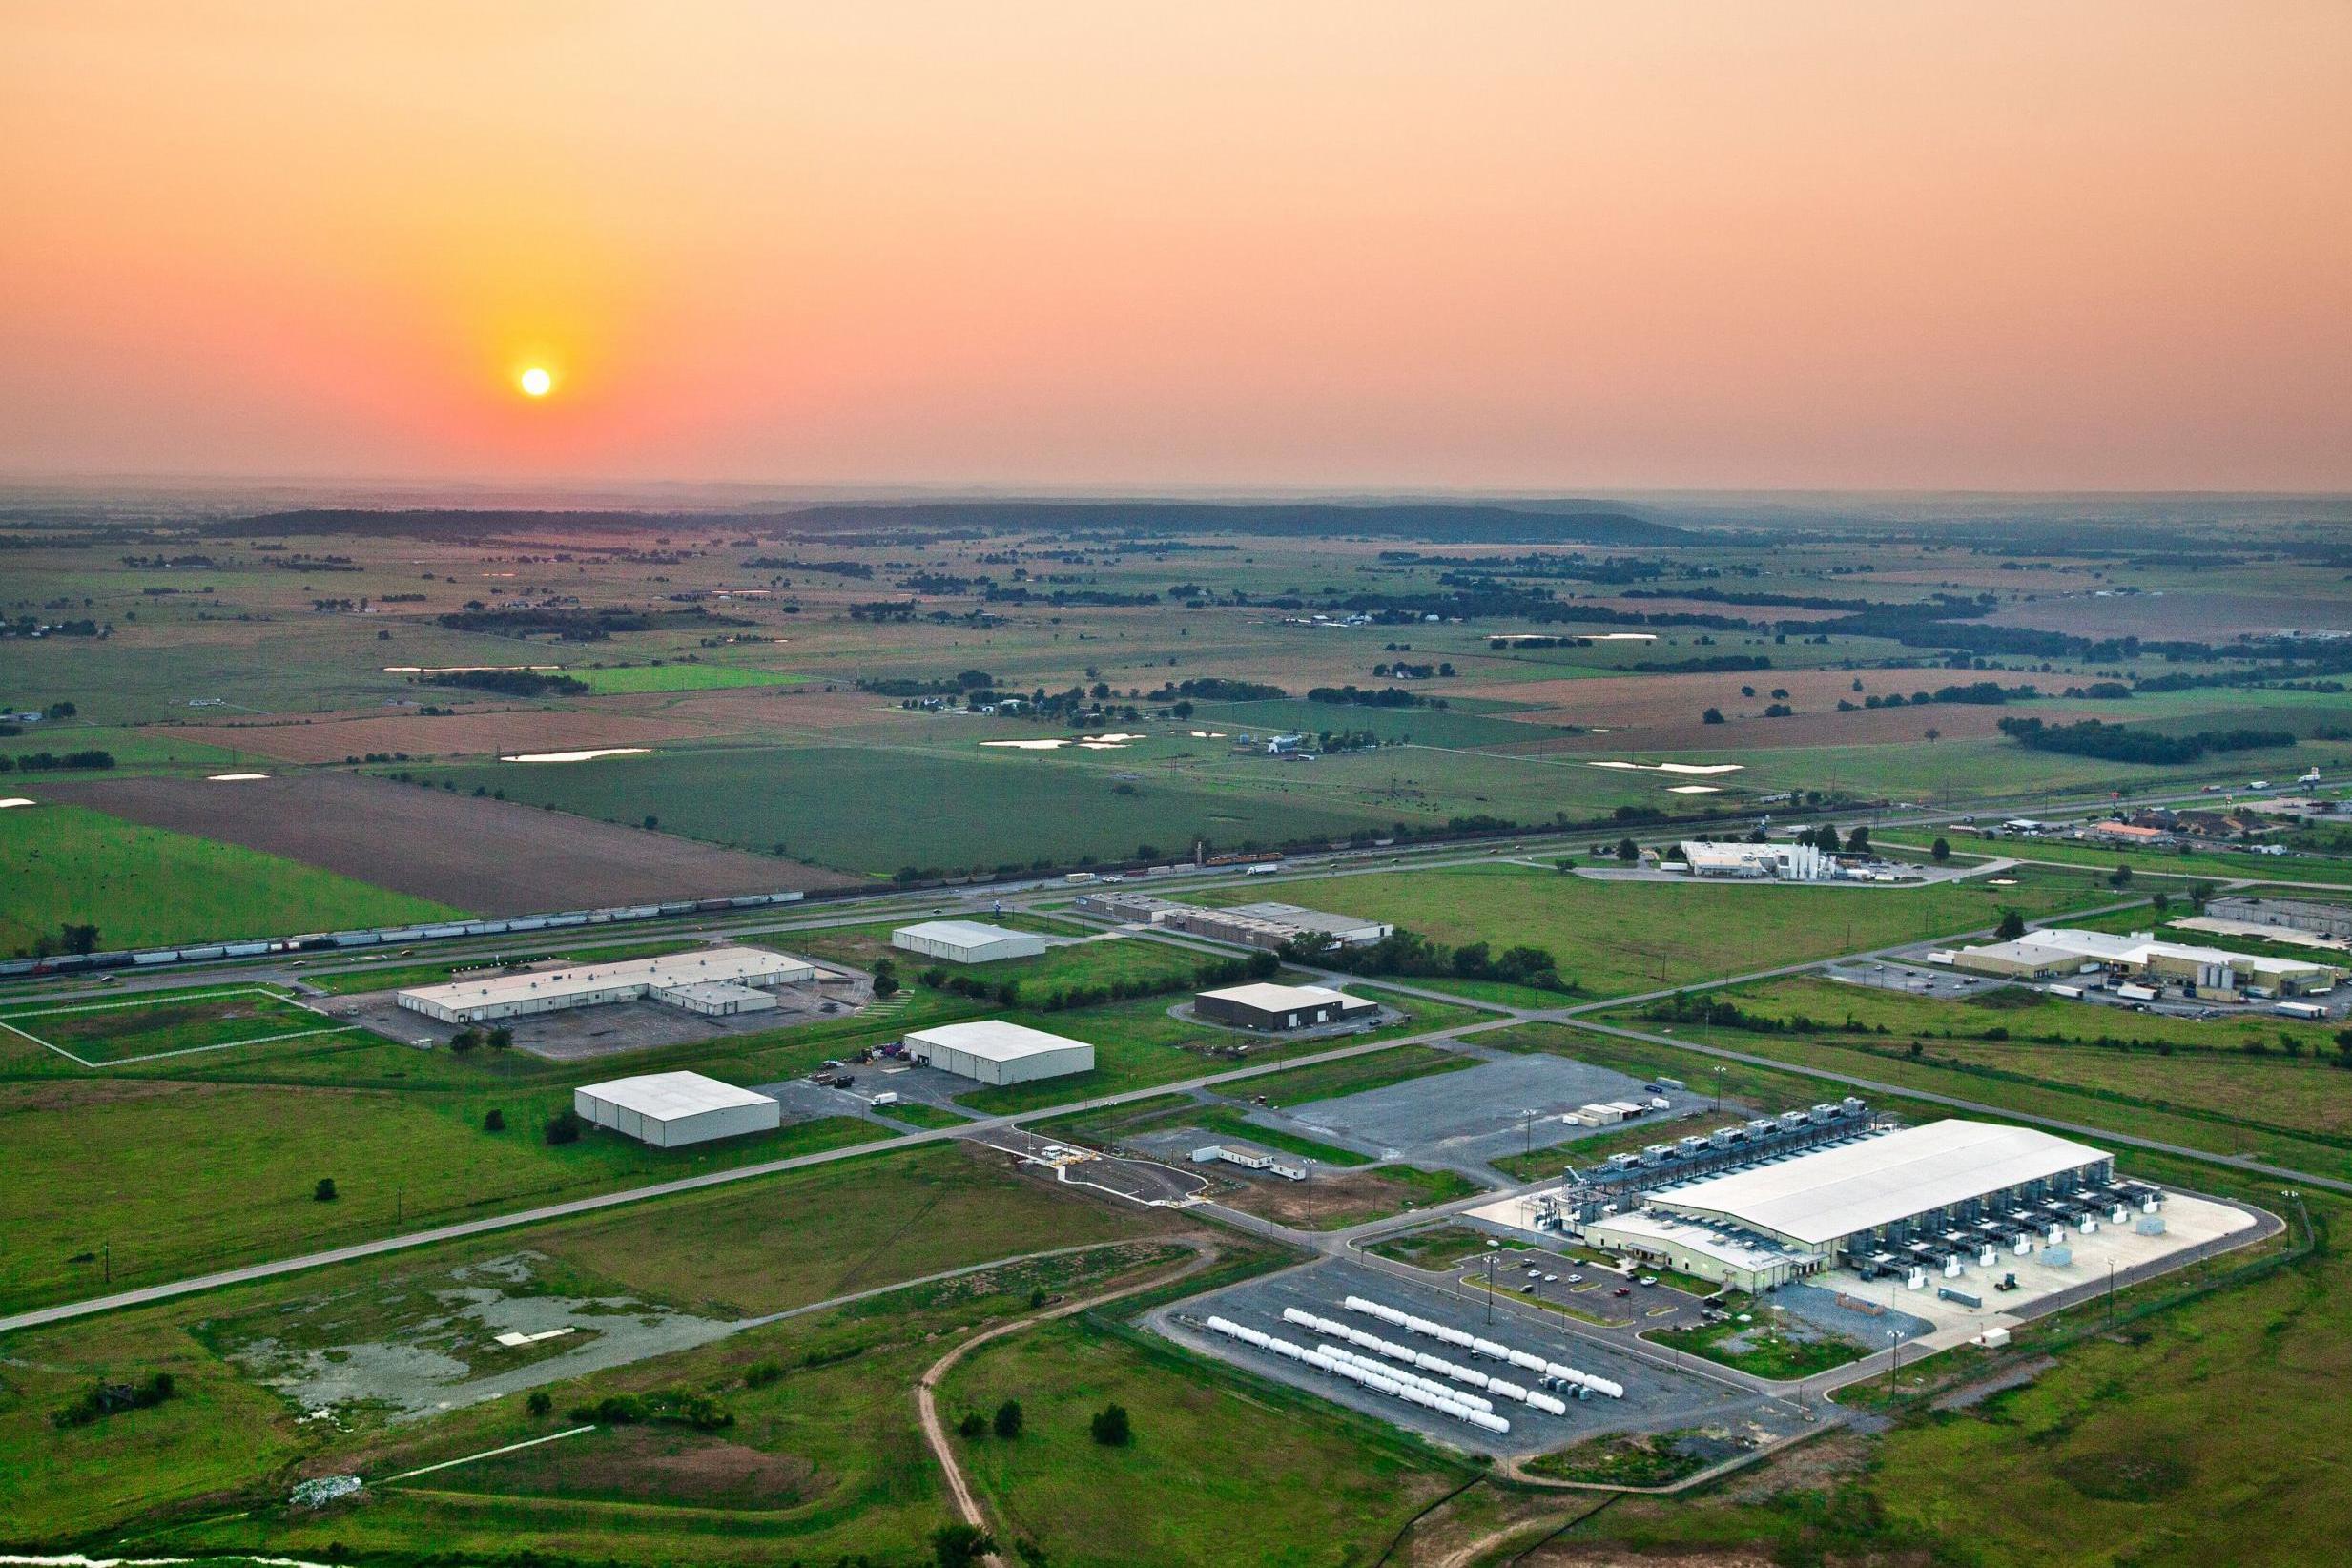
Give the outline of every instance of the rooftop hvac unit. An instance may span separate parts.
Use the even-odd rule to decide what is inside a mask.
[[[1981,1248],[1979,1258],[1979,1267],[1990,1269],[1993,1266],[1996,1260],[1996,1248],[1989,1243]]]
[[[2113,1206],[2109,1217],[2110,1223],[2120,1225],[2127,1220],[2129,1212],[2128,1206],[2119,1202]]]
[[[2079,1216],[2079,1228],[2081,1233],[2086,1236],[2095,1233],[2098,1228],[2098,1221],[2096,1217],[2088,1213]]]
[[[2053,1268],[2065,1268],[2071,1266],[2073,1261],[2071,1246],[2053,1245],[2043,1248],[2038,1259],[2044,1266]]]
[[[1923,1268],[1915,1266],[1909,1269],[1907,1284],[1908,1289],[1916,1290],[1926,1288],[1926,1271]]]
[[[2135,1228],[2136,1233],[2145,1236],[2159,1236],[2165,1234],[2166,1223],[2162,1215],[2147,1214],[2136,1221]]]

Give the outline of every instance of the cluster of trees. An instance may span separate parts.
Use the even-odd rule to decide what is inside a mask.
[[[998,1438],[1011,1440],[1020,1437],[1025,1423],[1024,1413],[1019,1401],[1007,1398],[998,1407],[992,1418],[976,1412],[967,1413],[959,1424],[959,1434],[968,1439],[977,1439],[993,1432]]]
[[[1285,945],[1283,958],[1360,975],[1435,976],[1498,980],[1551,991],[1573,992],[1576,981],[1560,974],[1556,957],[1548,949],[1527,944],[1513,945],[1496,954],[1487,942],[1477,941],[1450,948],[1400,927],[1374,944],[1345,948],[1330,939],[1300,938]]]
[[[2029,749],[2117,761],[2156,765],[2190,763],[2209,753],[2294,746],[2298,738],[2293,732],[2243,729],[2225,732],[2202,732],[2187,735],[2169,735],[2090,719],[2068,725],[2048,725],[2037,718],[2003,718],[1997,727],[2005,734]]]
[[[1205,701],[1247,701],[1269,700],[1287,697],[1289,692],[1280,686],[1258,682],[1213,677],[1200,677],[1165,685],[1147,694],[1147,700],[1161,703],[1182,698]]]
[[[424,683],[440,687],[478,690],[508,696],[528,698],[548,695],[580,695],[591,691],[588,684],[571,676],[524,670],[446,671],[424,677]]]
[[[469,1025],[453,1034],[448,1046],[454,1052],[464,1054],[485,1045],[502,1049],[509,1047],[513,1044],[512,1029],[502,1024],[485,1030]]]
[[[1424,679],[1455,677],[1457,671],[1451,662],[1433,664],[1417,664],[1399,661],[1393,663],[1375,664],[1373,673],[1376,678]]]
[[[1867,826],[1859,825],[1842,837],[1839,830],[1834,823],[1823,823],[1811,828],[1800,829],[1795,842],[1818,848],[1826,854],[1867,855],[1870,851],[1870,836]]]
[[[111,770],[117,762],[112,753],[99,749],[86,749],[59,755],[46,751],[30,753],[20,753],[12,757],[0,756],[0,774],[19,769],[27,773],[64,770]]]
[[[1352,684],[1341,687],[1319,687],[1310,689],[1306,694],[1307,700],[1317,703],[1393,709],[1428,707],[1440,710],[1450,705],[1443,697],[1430,697],[1394,686],[1373,689],[1360,689]]]
[[[1154,977],[1117,980],[1102,985],[1065,985],[1042,993],[1027,992],[1017,980],[993,981],[934,965],[918,977],[924,986],[1004,1007],[1023,1006],[1050,1012],[1166,993],[1212,988],[1272,978],[1281,964],[1274,953],[1260,952],[1242,958],[1208,959],[1188,970]]]
[[[1868,710],[1937,704],[2003,705],[2013,700],[2032,700],[2042,695],[2032,683],[2006,688],[1993,681],[1980,681],[1968,684],[1943,687],[1931,691],[1916,691],[1907,698],[1900,692],[1866,695],[1860,707]],[[1842,698],[1837,707],[1842,712],[1855,711],[1857,705]],[[2118,687],[2115,694],[2125,694]]]

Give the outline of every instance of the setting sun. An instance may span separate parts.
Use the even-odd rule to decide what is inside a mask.
[[[533,398],[545,397],[552,388],[552,377],[547,369],[534,366],[524,371],[520,378],[520,388],[527,395]]]

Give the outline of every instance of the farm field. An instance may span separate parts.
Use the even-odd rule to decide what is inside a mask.
[[[1151,777],[1130,784],[1113,778],[1111,766],[1045,753],[981,754],[966,757],[929,751],[798,747],[675,752],[563,767],[473,766],[432,770],[420,775],[454,784],[462,794],[477,788],[504,789],[508,799],[619,824],[657,816],[666,831],[712,842],[765,851],[781,844],[791,856],[854,874],[887,875],[906,866],[955,869],[1129,858],[1150,845],[1153,858],[1180,854],[1197,837],[1226,847],[1331,838],[1385,823],[1370,813],[1262,790],[1228,790]],[[865,804],[856,814],[836,809],[846,799]]]
[[[75,805],[0,811],[0,954],[21,955],[66,923],[96,925],[98,948],[110,949],[390,924],[456,915],[454,907],[245,847],[133,822]],[[197,782],[189,788],[231,792],[237,787]]]
[[[1393,874],[1356,875],[1282,881],[1277,890],[1285,901],[1390,922],[1449,945],[1484,940],[1497,951],[1521,942],[1548,948],[1584,995],[1605,996],[1695,981],[1997,924],[2004,911],[2012,908],[2031,918],[2115,901],[2115,894],[2089,877],[2053,873],[2020,875],[2014,887],[1991,888],[1961,881],[1920,888],[1862,889],[1604,881],[1510,864]],[[1219,891],[1199,896],[1202,902],[1231,904],[1260,897],[1254,890]],[[1444,977],[1413,977],[1412,984],[1444,990]]]
[[[595,694],[688,691],[770,686],[792,686],[806,683],[806,675],[737,665],[700,663],[668,663],[657,665],[606,667],[570,665],[564,673],[588,685]]]
[[[1954,851],[2016,857],[2027,862],[2086,867],[2111,871],[2119,864],[2132,866],[2135,875],[2222,882],[2247,879],[2317,882],[2339,886],[2352,885],[2352,863],[2305,857],[2197,852],[2186,855],[2113,848],[2036,838],[1973,841],[1950,836]],[[1888,829],[1886,835],[1889,846],[1926,851],[1930,841],[1912,831]]]
[[[783,859],[712,847],[661,834],[580,820],[486,797],[473,798],[355,774],[316,773],[232,786],[167,777],[81,781],[51,792],[113,815],[374,882],[412,900],[495,916],[841,885],[849,879]],[[265,923],[258,936],[396,923],[417,915],[300,921],[283,913]],[[364,836],[348,831],[355,820],[370,825]]]

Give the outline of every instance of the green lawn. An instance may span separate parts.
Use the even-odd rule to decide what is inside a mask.
[[[1561,974],[1599,997],[1680,984],[1995,925],[2011,907],[2031,917],[2114,901],[2116,895],[2083,875],[2022,873],[2014,888],[1988,888],[1963,883],[1918,888],[1841,888],[1602,881],[1516,866],[1493,865],[1310,879],[1282,884],[1286,901],[1395,924],[1450,945],[1483,940],[1498,951],[1520,942],[1546,948],[1558,959]],[[1235,890],[1203,897],[1205,902],[1240,903],[1255,894]],[[1443,988],[1446,980],[1413,981]]]
[[[21,956],[42,936],[53,936],[62,923],[95,924],[101,949],[386,925],[457,916],[455,910],[250,849],[127,822],[89,808],[52,805],[0,812],[0,952]]]
[[[2107,848],[2073,842],[2032,838],[1971,839],[1946,835],[1955,852],[2112,871],[2117,864],[2129,864],[2138,875],[2222,881],[2262,877],[2352,886],[2352,863],[2301,857],[2197,852],[2188,854]],[[1886,830],[1888,845],[1927,850],[1932,839],[1908,831]],[[2158,884],[2177,889],[2177,882]]]
[[[810,677],[801,674],[727,665],[674,662],[657,665],[599,668],[582,667],[565,669],[564,674],[588,684],[595,695],[629,693],[685,691],[765,686],[803,685]]]
[[[1433,1271],[1445,1272],[1463,1260],[1485,1255],[1491,1242],[1498,1242],[1501,1249],[1522,1251],[1534,1249],[1532,1242],[1497,1238],[1465,1225],[1446,1224],[1375,1241],[1366,1250]]]
[[[1844,1366],[1872,1351],[1868,1349],[1838,1336],[1817,1332],[1789,1334],[1771,1323],[1772,1310],[1759,1305],[1751,1314],[1755,1321],[1741,1324],[1736,1318],[1691,1329],[1660,1331],[1645,1336],[1653,1342],[1776,1381],[1793,1380]]]

